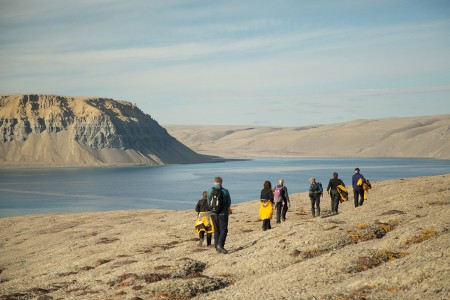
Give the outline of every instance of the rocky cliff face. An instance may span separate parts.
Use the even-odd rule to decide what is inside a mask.
[[[137,164],[161,164],[203,162],[209,159],[196,153],[176,140],[149,115],[144,113],[132,103],[125,101],[116,101],[111,99],[79,97],[69,97],[50,95],[8,95],[0,97],[0,161],[7,162],[68,165]]]

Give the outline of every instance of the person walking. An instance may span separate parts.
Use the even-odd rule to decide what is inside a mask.
[[[338,214],[338,208],[340,199],[340,195],[337,189],[338,186],[341,185],[345,187],[345,186],[344,182],[340,179],[338,178],[338,174],[337,172],[333,172],[333,178],[329,180],[329,183],[327,189],[327,193],[330,195],[331,199],[331,214],[336,215],[334,214]]]
[[[206,232],[207,238],[207,246],[210,246],[212,241],[212,234],[214,231],[214,229],[211,217],[210,209],[208,204],[207,193],[205,190],[202,194],[202,199],[198,201],[195,210],[198,214],[198,216],[195,224],[195,228],[199,236],[199,246],[203,245],[205,234]]]
[[[262,230],[265,231],[272,228],[270,222],[272,217],[273,211],[274,197],[272,189],[271,182],[269,181],[265,181],[263,185],[263,189],[261,190],[260,199],[260,203],[259,218],[263,221]]]
[[[214,242],[217,253],[227,254],[229,252],[224,248],[227,236],[228,231],[229,211],[231,204],[231,199],[229,191],[222,186],[223,181],[221,177],[214,177],[214,186],[210,190],[208,194],[208,203],[211,210],[211,217],[213,222],[214,228]]]
[[[360,169],[359,168],[355,168],[355,173],[352,177],[352,184],[354,196],[354,204],[355,208],[359,206],[362,206],[364,202],[364,192],[363,185],[365,181],[365,180],[364,176],[360,173]]]
[[[311,203],[311,212],[313,217],[315,217],[317,211],[317,216],[320,216],[320,198],[323,194],[323,191],[321,183],[316,182],[315,178],[313,176],[310,180],[309,196]]]
[[[277,219],[276,223],[281,223],[281,220],[285,221],[286,219],[286,215],[288,208],[290,205],[290,201],[287,188],[284,184],[284,180],[283,179],[279,179],[279,184],[275,187],[274,192],[274,201],[276,205],[277,213]]]

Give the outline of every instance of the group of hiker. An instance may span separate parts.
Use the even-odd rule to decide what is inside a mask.
[[[338,176],[338,172],[333,172],[332,177],[329,182],[326,190],[331,199],[331,209],[330,214],[334,215],[338,214],[339,204],[348,199],[348,192],[343,181]],[[355,173],[352,177],[352,185],[354,196],[354,204],[355,208],[363,205],[364,202],[367,198],[367,192],[371,187],[371,182],[361,174],[359,168],[355,168]],[[320,199],[323,195],[323,190],[321,182],[316,182],[316,178],[311,178],[310,181],[309,196],[311,203],[311,213],[313,217],[321,215],[320,206]]]
[[[228,232],[228,224],[229,216],[232,212],[231,207],[231,199],[229,191],[222,186],[223,181],[221,177],[215,177],[213,187],[208,191],[202,192],[202,199],[198,201],[195,210],[198,214],[195,224],[195,228],[199,236],[199,246],[203,245],[206,236],[206,245],[211,247],[212,241],[212,236],[214,233],[214,244],[215,248],[218,253],[226,254],[229,252],[225,248],[225,243]],[[291,205],[287,188],[284,184],[284,180],[279,178],[277,187],[272,189],[272,185],[270,181],[265,181],[260,194],[260,207],[258,216],[262,221],[262,230],[265,231],[272,228],[271,221],[274,211],[276,211],[276,224],[286,221],[286,216],[288,209]],[[329,181],[326,191],[329,195],[331,199],[331,210],[329,215],[334,215],[338,214],[339,203],[348,200],[348,193],[344,183],[338,176],[338,172],[333,172],[332,177]],[[354,203],[355,207],[362,206],[367,196],[367,192],[371,187],[370,181],[362,175],[359,168],[355,168],[355,173],[352,177],[352,184],[354,195]],[[311,203],[311,215],[314,217],[321,216],[320,199],[323,195],[324,190],[321,183],[317,182],[315,178],[310,178],[309,196]]]

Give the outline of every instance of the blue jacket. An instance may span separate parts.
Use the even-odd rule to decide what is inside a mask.
[[[222,187],[222,191],[222,193],[226,202],[226,204],[223,212],[218,215],[228,215],[228,208],[230,208],[231,204],[231,198],[228,190]],[[212,191],[215,187],[217,189],[221,188],[221,186],[219,185],[215,185],[215,186],[211,188],[208,192],[208,204],[210,207],[211,203],[211,195]],[[216,215],[215,213],[211,213],[211,215]]]
[[[361,186],[357,186],[357,183],[360,178],[362,178],[364,182],[364,177],[363,175],[359,173],[355,173],[352,177],[352,185],[353,189],[358,189],[363,187]]]

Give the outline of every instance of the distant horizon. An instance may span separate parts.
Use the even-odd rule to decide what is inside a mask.
[[[0,8],[0,94],[24,94],[89,95],[130,101],[162,124],[241,124],[288,127],[340,123],[358,119],[425,116],[450,113],[450,2],[443,0],[420,1],[346,0],[337,2],[321,1],[207,1],[189,2],[178,0],[169,1],[137,0],[130,3],[117,0],[97,0],[77,2],[17,0],[2,0]]]

